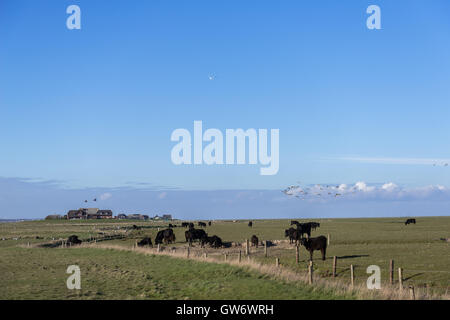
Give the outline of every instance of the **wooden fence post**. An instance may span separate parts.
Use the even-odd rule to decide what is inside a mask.
[[[276,258],[275,263],[277,268],[279,265],[279,258]]]
[[[265,240],[264,243],[264,253],[265,257],[269,256],[267,254],[267,240]]]
[[[224,256],[224,260],[227,261],[227,254],[225,252]]]
[[[246,239],[246,255],[248,256],[250,252],[249,249],[249,239]]]
[[[158,254],[160,251],[160,245],[158,242],[157,249]]]
[[[351,285],[352,289],[354,286],[354,267],[352,263],[350,266],[351,283]]]
[[[238,261],[240,264],[241,260],[241,256],[242,254],[240,249],[239,252]]]
[[[415,300],[415,297],[414,286],[409,286],[410,295],[410,299],[413,300]]]
[[[390,285],[393,285],[394,277],[394,260],[390,260],[389,273],[389,279]]]
[[[207,257],[207,253],[205,252],[203,255],[205,260]]]
[[[327,234],[327,246],[331,245],[330,244],[330,234]]]
[[[296,245],[296,264],[299,264],[299,247],[300,246]]]
[[[311,260],[308,267],[308,276],[309,284],[312,284],[313,282],[313,263]]]
[[[188,245],[187,250],[187,258],[191,257],[190,256],[190,248]]]
[[[402,272],[402,268],[398,268],[399,285],[399,289],[402,290],[403,290],[403,283]]]
[[[333,269],[332,271],[333,277],[336,277],[337,259],[337,256],[334,256],[333,259]]]

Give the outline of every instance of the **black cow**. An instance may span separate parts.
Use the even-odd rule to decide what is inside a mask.
[[[186,242],[189,242],[191,245],[194,240],[199,240],[200,244],[202,240],[203,239],[207,237],[207,235],[205,231],[201,229],[196,229],[192,228],[188,230],[185,233]]]
[[[211,226],[212,224],[212,222],[210,220],[208,223],[208,226]]]
[[[151,238],[147,237],[143,238],[139,243],[138,241],[138,246],[141,247],[148,245],[149,246],[153,246]]]
[[[189,223],[187,222],[182,222],[181,227],[188,227],[189,225]]]
[[[253,222],[251,221],[249,221],[248,226],[251,227],[253,226]]]
[[[309,223],[311,224],[311,228],[314,230],[319,227],[320,227],[320,223],[314,222]]]
[[[198,226],[201,227],[206,227],[206,223],[202,222],[198,222]]]
[[[311,237],[311,225],[308,223],[302,223],[297,225],[297,230],[300,234],[302,238],[303,234],[307,234],[309,239],[310,235]]]
[[[75,235],[71,235],[73,236],[68,237],[67,244],[73,245],[76,244],[80,244],[83,242],[77,238],[79,237]]]
[[[138,227],[140,226],[134,225],[131,227],[135,230],[139,230],[142,228]]]
[[[223,243],[221,238],[215,235],[211,236],[213,237],[209,237],[207,236],[201,239],[201,246],[204,246],[207,242],[211,247],[215,248],[218,248],[222,247]]]
[[[301,224],[297,221],[292,221],[291,220],[290,225],[294,225],[294,224],[298,225]]]
[[[316,250],[320,250],[322,254],[322,260],[325,260],[326,258],[327,238],[324,236],[320,236],[318,237],[305,239],[307,238],[302,238],[300,242],[309,252],[310,254],[310,261],[314,260],[313,259],[313,251]]]
[[[191,222],[192,223],[189,223],[188,227],[190,228],[188,229],[192,229],[196,226],[193,225],[195,224]]]
[[[258,244],[259,240],[257,236],[256,235],[252,235],[250,242],[251,242],[252,246],[254,246],[258,247]]]
[[[289,237],[290,243],[291,245],[295,240],[295,242],[299,240],[300,240],[301,237],[297,229],[295,229],[291,227],[291,228],[285,230],[285,237]]]
[[[162,244],[164,240],[165,245],[166,244],[175,242],[176,238],[174,233],[172,229],[166,229],[158,232],[155,238],[155,244]]]
[[[405,225],[407,225],[411,223],[417,224],[416,223],[416,219],[407,219],[405,223]]]

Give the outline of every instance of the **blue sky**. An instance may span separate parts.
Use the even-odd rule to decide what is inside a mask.
[[[0,166],[1,187],[0,208],[4,217],[38,215],[12,201],[28,194],[20,186],[14,195],[7,191],[14,183],[36,187],[50,196],[61,189],[61,204],[51,205],[46,197],[34,199],[32,204],[42,212],[57,212],[82,205],[78,199],[86,190],[94,194],[112,193],[108,207],[119,210],[174,211],[181,215],[186,204],[182,198],[173,199],[170,206],[129,196],[117,201],[124,188],[140,194],[142,185],[150,186],[156,194],[176,188],[177,192],[239,190],[279,190],[291,184],[354,184],[362,180],[370,185],[392,183],[409,190],[429,186],[450,187],[450,168],[442,165],[450,159],[449,103],[450,99],[450,4],[447,0],[419,1],[233,1],[133,1],[49,1],[3,0],[0,4]],[[202,120],[205,128],[218,128],[224,132],[229,128],[276,128],[280,130],[280,170],[275,176],[259,176],[259,165],[227,166],[175,166],[170,159],[172,131],[178,128],[193,130],[193,120]],[[68,30],[66,8],[72,4],[80,5],[82,30]],[[381,30],[368,30],[366,9],[371,3],[381,7]],[[394,208],[392,201],[359,199],[357,203],[367,203],[367,208]],[[229,208],[239,213],[260,210],[264,203]],[[333,202],[338,215],[358,215],[360,208],[341,208]],[[295,215],[303,206],[292,202],[284,215]],[[196,195],[196,206],[209,210],[203,196]],[[315,203],[315,211],[324,213],[324,204]],[[447,204],[437,208],[433,212],[446,213]],[[410,208],[406,204],[399,215],[415,206],[409,198]],[[278,216],[276,208],[266,215]],[[49,187],[45,181],[58,182]],[[218,218],[226,213],[216,210]]]

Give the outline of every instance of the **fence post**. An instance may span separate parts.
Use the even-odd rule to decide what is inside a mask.
[[[187,250],[187,258],[191,257],[190,256],[190,248],[188,245]]]
[[[309,284],[312,284],[313,282],[313,263],[311,260],[308,267],[308,276]]]
[[[241,256],[242,254],[240,249],[239,252],[238,261],[240,264],[241,260]]]
[[[277,268],[279,265],[279,258],[276,258],[275,263]]]
[[[351,282],[351,286],[353,289],[354,285],[354,267],[352,263],[350,266]]]
[[[207,257],[207,253],[205,252],[203,255],[205,260]]]
[[[246,254],[248,257],[249,253],[249,239],[246,239]]]
[[[265,257],[269,256],[267,254],[267,240],[265,240],[264,243],[264,251]]]
[[[402,272],[402,268],[398,268],[399,285],[400,292],[401,291],[403,290],[403,285]]]
[[[227,254],[225,252],[224,256],[224,260],[227,261]]]
[[[333,267],[332,274],[333,272],[333,277],[336,277],[337,259],[337,256],[334,256],[333,259]]]
[[[158,242],[157,249],[158,254],[160,251],[160,245]]]
[[[299,247],[300,246],[296,245],[296,264],[299,264]]]
[[[331,245],[330,244],[330,234],[327,234],[327,246]]]
[[[409,286],[410,295],[410,299],[413,300],[415,300],[415,297],[414,286]]]
[[[390,261],[389,274],[389,279],[390,285],[393,285],[394,277],[394,260],[391,259]]]

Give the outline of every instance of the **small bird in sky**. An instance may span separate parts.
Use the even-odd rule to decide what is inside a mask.
[[[95,198],[92,200],[95,202],[98,200]]]
[[[89,200],[84,200],[85,203],[89,202],[87,201]]]

